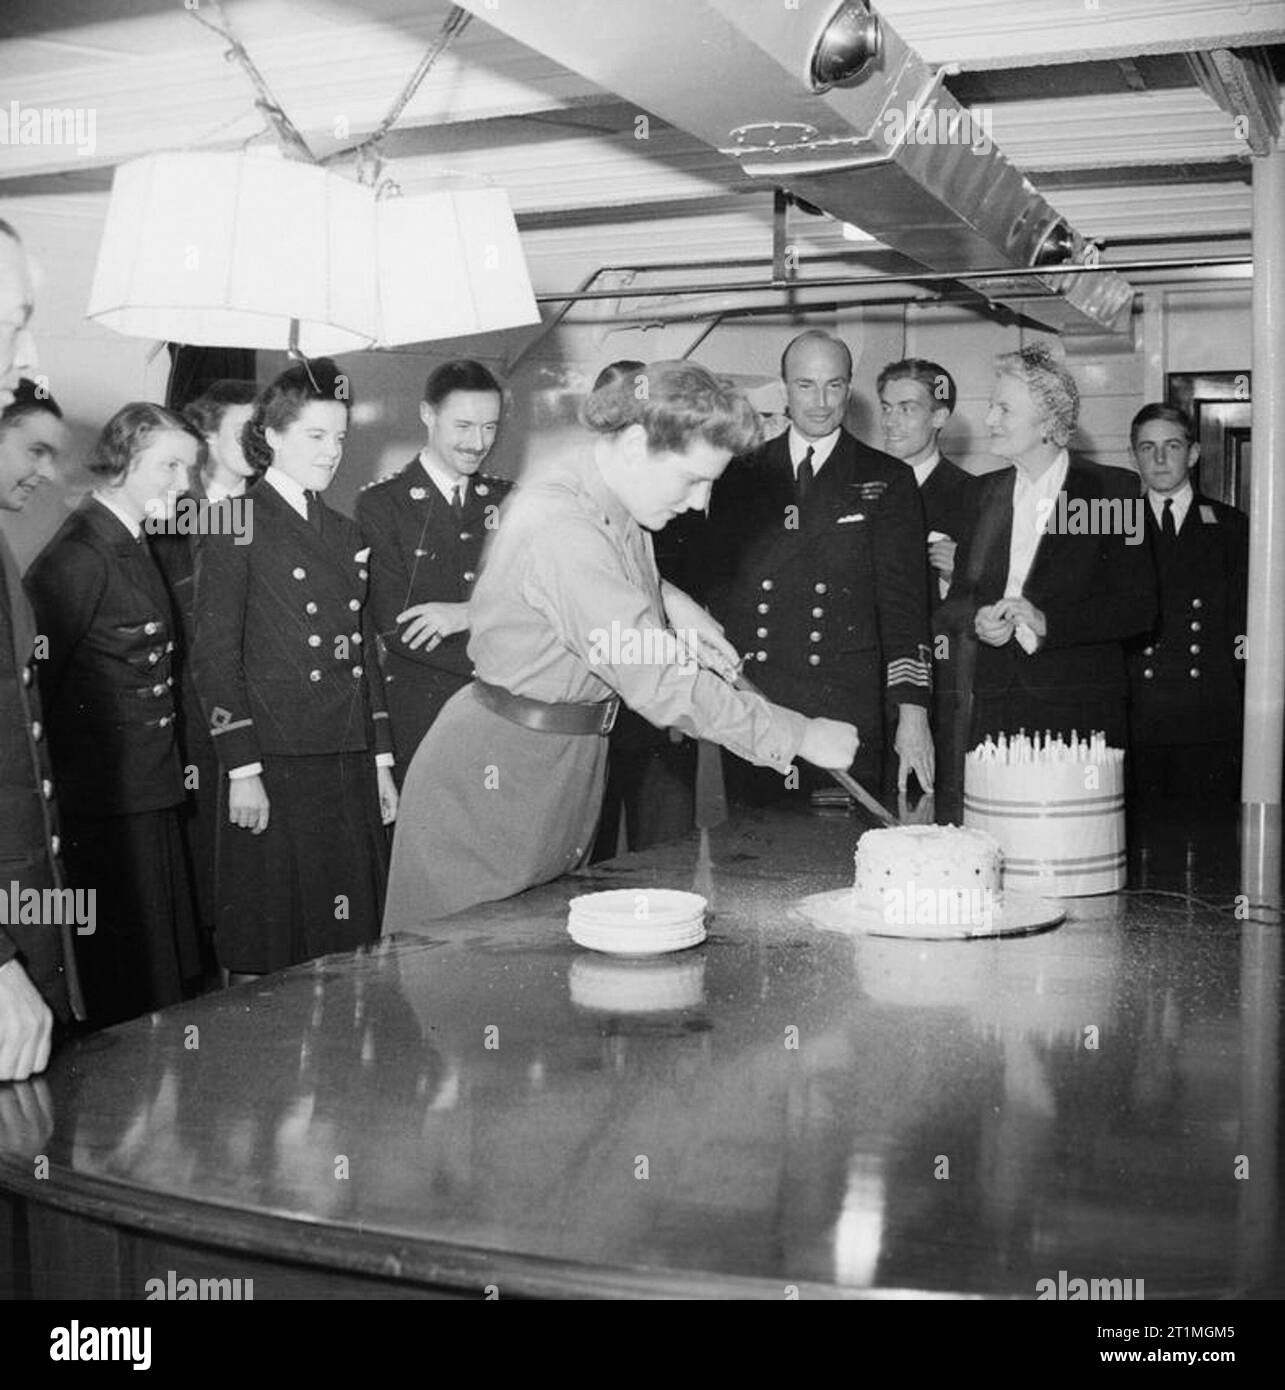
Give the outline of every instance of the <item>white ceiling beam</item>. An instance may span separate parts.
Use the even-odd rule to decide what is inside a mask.
[[[938,65],[954,62],[969,70],[986,70],[1192,51],[1217,47],[1245,47],[1285,41],[1285,5],[1276,0],[964,0],[877,0],[875,7],[926,61]]]
[[[1149,92],[1005,102],[990,108],[994,140],[1008,158],[1034,179],[1043,170],[1104,168],[1152,164],[1221,162],[1249,156],[1248,146],[1238,133],[1234,119],[1196,87]]]
[[[58,64],[34,62],[36,53],[61,44],[55,37],[4,41],[5,69],[28,74],[23,80],[5,83],[5,107],[91,110],[94,114],[95,146],[91,154],[58,145],[5,144],[2,177],[13,178],[116,163],[156,150],[183,147],[216,148],[239,144],[264,129],[264,119],[254,108],[255,91],[240,66],[224,61],[222,41],[191,22],[178,6],[165,20],[174,30],[172,51],[86,63],[82,52]],[[363,23],[337,35],[334,31],[251,40],[246,45],[282,107],[306,137],[324,149],[371,132],[384,116],[440,24],[433,12],[409,32]],[[617,100],[584,79],[476,23],[439,60],[403,112],[398,129],[564,111]]]

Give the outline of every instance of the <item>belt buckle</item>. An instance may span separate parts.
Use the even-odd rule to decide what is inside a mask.
[[[599,735],[603,737],[609,736],[615,725],[620,705],[619,697],[614,697],[605,703],[605,707],[598,730]]]

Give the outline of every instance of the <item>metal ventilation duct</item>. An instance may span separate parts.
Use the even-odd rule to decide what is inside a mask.
[[[812,68],[821,36],[840,11],[863,17],[865,5],[824,0],[591,0],[503,0],[493,8],[484,0],[464,0],[464,7],[509,35],[713,146],[765,185],[783,187],[836,218],[856,224],[896,251],[939,272],[1077,263],[1094,252],[992,144],[987,121],[973,119],[881,16],[879,54],[852,86],[815,90]],[[1081,274],[1007,280],[1001,275],[974,286],[989,299],[1013,303],[1039,293],[1019,306],[1027,316],[1060,331],[1124,331],[1133,289],[1109,270]]]

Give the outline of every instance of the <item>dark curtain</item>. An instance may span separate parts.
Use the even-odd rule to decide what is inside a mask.
[[[170,343],[171,368],[167,385],[165,405],[172,410],[179,411],[202,394],[215,381],[226,379],[256,381],[256,352],[250,349],[196,346]]]

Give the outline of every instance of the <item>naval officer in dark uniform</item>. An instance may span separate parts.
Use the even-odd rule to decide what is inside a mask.
[[[60,889],[64,884],[53,776],[34,668],[37,625],[4,534],[0,531],[0,892]],[[74,964],[72,925],[63,914],[60,921],[0,923],[0,1081],[24,1079],[47,1065],[54,1016],[61,1022],[84,1015]],[[0,509],[17,514],[41,485],[56,479],[55,464],[66,444],[66,430],[57,404],[26,380],[0,387],[0,401],[8,400],[0,417]],[[0,233],[0,315],[8,270],[13,271],[22,248],[7,234]]]
[[[957,397],[956,383],[946,368],[925,359],[909,358],[885,366],[876,379],[885,452],[912,468],[924,511],[931,584],[930,599],[934,605],[948,594],[957,549],[967,542],[975,520],[976,479],[940,452],[939,436],[953,413]]]
[[[183,415],[204,440],[205,452],[198,474],[179,504],[185,513],[165,531],[153,532],[149,541],[169,586],[179,620],[178,734],[187,797],[183,810],[183,823],[204,945],[212,945],[216,916],[214,886],[218,816],[219,765],[192,677],[191,651],[194,638],[194,577],[197,530],[210,505],[229,497],[242,497],[254,472],[240,447],[241,432],[250,417],[257,392],[254,382],[220,379],[184,409]]]
[[[264,474],[246,496],[252,524],[249,544],[230,527],[214,526],[199,538],[196,563],[194,677],[222,768],[215,949],[221,966],[234,976],[263,974],[322,954],[352,949],[377,937],[386,881],[387,839],[383,829],[397,815],[389,725],[367,604],[369,552],[355,524],[320,499],[339,467],[349,419],[349,382],[328,358],[292,366],[263,391],[243,435],[246,457]]]
[[[428,436],[423,450],[394,476],[361,491],[355,516],[371,552],[370,604],[381,651],[398,769],[407,768],[421,740],[448,699],[471,680],[472,666],[468,656],[467,605],[480,567],[483,544],[497,525],[500,505],[511,484],[479,471],[499,432],[502,403],[501,386],[485,366],[472,360],[454,360],[441,365],[429,376],[419,411]]]
[[[941,453],[939,439],[955,407],[958,392],[952,375],[938,363],[918,358],[909,358],[884,366],[877,380],[885,452],[906,464],[913,472],[925,514],[930,609],[948,596],[958,551],[966,546],[974,527],[978,480]],[[933,661],[932,721],[934,741],[937,808],[952,805],[963,790],[952,785],[954,770],[963,764],[952,743],[959,723],[954,716],[961,694],[952,681],[956,668],[950,661]],[[947,645],[935,637],[934,652],[948,650]]]
[[[201,441],[181,418],[155,404],[140,402],[124,406],[103,428],[88,466],[96,484],[32,564],[25,581],[47,651],[38,668],[64,825],[64,850],[71,888],[96,892],[94,931],[77,939],[77,956],[89,1022],[100,1028],[180,1001],[199,974],[199,950],[192,893],[180,825],[184,788],[177,742],[174,661],[176,627],[170,595],[144,535],[145,522],[171,514],[196,462]]]
[[[933,785],[933,747],[929,728],[930,648],[923,512],[913,475],[897,461],[860,443],[842,427],[851,388],[851,356],[843,343],[820,332],[806,332],[792,341],[781,359],[792,427],[755,453],[734,462],[713,488],[709,512],[710,607],[743,657],[745,674],[772,700],[805,713],[855,723],[861,742],[853,774],[871,786],[882,783],[885,708],[893,714],[900,787],[912,769],[925,791]],[[747,769],[725,758],[730,793],[738,799],[762,802],[786,790],[771,772]],[[825,784],[822,774],[803,768],[799,786],[810,791]]]
[[[1130,723],[1133,789],[1139,796],[1234,800],[1239,795],[1248,560],[1248,518],[1236,509],[1195,491],[1190,477],[1200,455],[1189,416],[1171,405],[1155,403],[1144,406],[1131,423],[1131,445],[1146,491],[1146,529],[1157,572],[1160,611],[1153,627],[1129,646]]]

